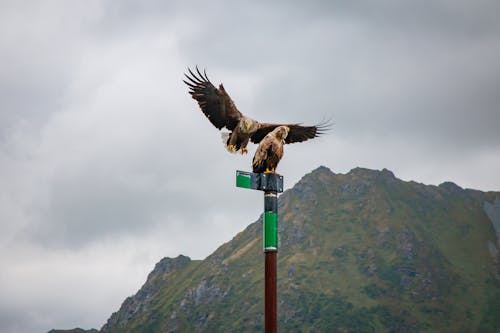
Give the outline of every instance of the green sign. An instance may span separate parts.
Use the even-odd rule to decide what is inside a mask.
[[[251,174],[247,173],[239,172],[237,172],[236,177],[236,186],[238,187],[245,188],[249,189],[252,188],[252,179]]]

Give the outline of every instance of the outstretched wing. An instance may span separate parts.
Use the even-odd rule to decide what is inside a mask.
[[[329,123],[325,122],[317,125],[311,126],[303,126],[299,124],[278,124],[260,123],[259,129],[256,132],[251,138],[252,143],[259,143],[268,133],[272,131],[277,127],[282,126],[286,126],[290,128],[290,130],[285,140],[285,143],[293,143],[300,142],[315,138],[328,131],[329,127]]]
[[[233,130],[237,125],[242,116],[225,90],[222,84],[220,85],[218,90],[210,81],[204,71],[203,75],[196,66],[196,74],[194,73],[188,68],[189,75],[185,74],[187,80],[182,81],[189,86],[191,97],[197,101],[202,111],[214,126],[220,130],[225,127],[229,130]]]

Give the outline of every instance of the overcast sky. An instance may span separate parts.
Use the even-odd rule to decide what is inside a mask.
[[[392,170],[398,178],[430,184],[452,181],[461,186],[483,190],[500,190],[500,1],[372,1],[365,3],[346,1],[230,1],[0,1],[0,330],[4,333],[41,333],[53,328],[101,327],[126,297],[135,293],[160,258],[182,254],[201,260],[256,219],[263,210],[261,193],[234,188],[235,169],[250,170],[255,145],[246,156],[228,155],[221,143],[220,134],[201,113],[182,81],[187,65],[205,67],[213,84],[223,84],[242,113],[262,121],[315,123],[331,118],[334,123],[333,131],[319,139],[285,147],[285,157],[277,170],[285,176],[285,188],[291,187],[301,176],[323,164],[336,173],[345,173],[356,166]]]

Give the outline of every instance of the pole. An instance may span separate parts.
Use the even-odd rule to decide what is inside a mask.
[[[277,274],[276,269],[277,251],[271,252],[265,252],[265,333],[277,333]]]
[[[264,195],[264,206],[265,210],[264,215],[263,236],[265,263],[265,333],[277,333],[277,249],[278,245],[277,241],[278,203],[276,191],[266,191]]]
[[[263,229],[263,245],[265,261],[265,265],[264,269],[265,273],[265,290],[264,301],[265,333],[277,333],[277,262],[278,240],[278,198],[277,193],[283,192],[283,176],[275,174],[264,174],[241,171],[236,171],[236,186],[238,187],[264,191],[264,206]]]

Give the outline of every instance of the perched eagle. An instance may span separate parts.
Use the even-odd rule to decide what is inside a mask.
[[[254,156],[252,164],[254,173],[274,173],[277,166],[283,155],[284,151],[283,147],[291,129],[287,126],[279,126],[265,136],[261,141]]]
[[[202,74],[196,66],[196,73],[194,73],[188,68],[189,73],[184,76],[188,79],[183,81],[189,86],[191,97],[197,101],[202,111],[214,126],[220,130],[225,128],[232,132],[222,134],[225,146],[231,152],[236,152],[247,153],[247,146],[248,142],[259,143],[269,133],[281,126],[285,126],[289,128],[288,134],[285,138],[285,143],[291,143],[300,142],[317,137],[320,134],[327,129],[327,123],[320,124],[313,126],[303,126],[299,124],[281,124],[261,123],[242,114],[236,107],[221,83],[217,89],[209,80],[205,72]]]

